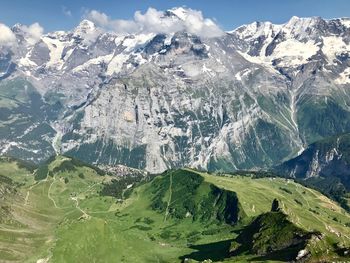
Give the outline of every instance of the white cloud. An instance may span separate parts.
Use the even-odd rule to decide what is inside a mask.
[[[173,33],[179,31],[184,31],[203,37],[218,37],[225,33],[218,27],[212,19],[204,18],[201,11],[181,7],[172,9],[170,11],[166,16],[163,11],[159,11],[153,8],[149,8],[143,15],[140,11],[136,11],[132,20],[122,20],[118,19],[114,20],[112,19],[104,13],[94,10],[85,13],[85,17],[95,23],[99,26],[117,33],[122,34],[145,33]]]
[[[86,14],[87,18],[99,25],[105,27],[106,25],[107,27],[110,22],[110,18],[105,14],[95,10],[92,10]]]
[[[15,35],[10,28],[5,25],[0,23],[0,45],[3,46],[10,46],[16,43],[16,37]]]
[[[25,33],[26,41],[27,39],[28,43],[33,45],[34,44],[40,40],[42,35],[44,31],[43,27],[41,27],[39,23],[35,23],[29,26],[23,25],[20,26],[21,30]]]
[[[71,10],[69,10],[66,6],[62,6],[62,12],[65,16],[70,17],[72,17],[72,13]]]

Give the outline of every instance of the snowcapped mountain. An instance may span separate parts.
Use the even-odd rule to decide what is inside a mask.
[[[169,167],[188,166],[227,170],[266,167],[294,156],[308,144],[324,137],[350,131],[350,75],[349,64],[350,19],[293,18],[285,24],[277,25],[266,22],[257,22],[242,26],[230,32],[219,32],[208,19],[204,21],[201,29],[194,29],[188,24],[189,9],[174,8],[159,15],[165,25],[173,29],[157,31],[146,30],[128,34],[107,31],[89,20],[84,20],[70,32],[57,31],[46,34],[33,43],[19,25],[12,28],[16,38],[16,45],[0,47],[0,152],[38,162],[56,152],[63,152],[93,163],[114,164],[118,163],[155,172],[162,171]]]

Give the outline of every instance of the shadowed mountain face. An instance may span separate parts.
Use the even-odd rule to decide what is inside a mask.
[[[281,212],[271,212],[260,215],[255,219],[242,231],[231,245],[231,255],[238,255],[245,252],[251,253],[263,257],[260,259],[282,259],[286,261],[291,261],[297,258],[299,251],[305,248],[308,241],[313,235],[296,226],[288,220],[286,215]]]
[[[343,135],[337,136],[325,139],[312,144],[297,157],[277,166],[276,170],[291,177],[305,179],[310,179],[314,177],[320,177],[327,178],[332,177],[336,178],[346,187],[347,191],[350,191],[350,134],[345,134]]]
[[[346,199],[345,199],[350,190],[350,134],[343,134],[343,135],[331,137],[311,144],[309,147],[298,156],[275,167],[274,170],[281,175],[295,178],[310,186],[315,187],[330,196],[334,198],[341,203],[343,207],[350,209]]]
[[[192,166],[216,170],[230,170],[266,167],[294,156],[307,145],[324,137],[350,131],[349,90],[349,19],[324,20],[320,18],[293,18],[283,26],[258,22],[240,27],[219,37],[211,38],[200,37],[186,32],[179,32],[171,34],[139,34],[123,36],[105,32],[86,19],[76,28],[69,32],[52,32],[45,35],[35,44],[27,40],[19,26],[13,28],[19,44],[10,48],[0,47],[0,152],[38,162],[57,152],[66,153],[92,163],[114,164],[118,163],[155,172],[160,172],[172,167]],[[176,18],[178,13],[175,8],[164,14]]]

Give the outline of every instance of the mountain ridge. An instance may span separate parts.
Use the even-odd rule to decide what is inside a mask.
[[[304,19],[292,18],[288,23],[277,26],[255,23],[238,28],[234,31],[215,38],[200,37],[187,32],[119,35],[114,33],[101,31],[98,27],[86,21],[70,32],[60,31],[43,35],[34,45],[30,45],[25,36],[17,31],[18,44],[11,49],[1,48],[1,63],[3,71],[2,108],[6,113],[2,119],[4,134],[10,127],[9,120],[22,133],[29,133],[23,138],[13,131],[0,138],[1,153],[39,162],[56,152],[74,155],[91,163],[122,164],[154,172],[160,172],[173,167],[189,166],[208,169],[229,171],[242,169],[265,168],[294,156],[309,144],[319,139],[345,132],[350,131],[350,121],[347,72],[349,43],[346,33],[350,30],[342,20]],[[40,113],[31,111],[24,112],[13,97],[26,95],[26,86],[31,86],[44,111]],[[44,139],[28,139],[39,126]],[[45,155],[39,157],[34,146],[39,143],[45,148]],[[31,109],[34,104],[25,98],[25,107]],[[9,97],[8,90],[11,85],[18,87]],[[305,28],[309,30],[310,34],[302,33]],[[91,149],[88,155],[83,154],[87,149]],[[32,119],[32,124],[24,120]]]

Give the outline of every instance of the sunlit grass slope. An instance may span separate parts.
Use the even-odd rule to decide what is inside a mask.
[[[316,260],[321,258],[329,260],[338,257],[332,249],[333,244],[350,247],[350,228],[345,225],[350,222],[350,217],[338,205],[316,191],[311,190],[293,182],[282,179],[256,179],[240,176],[233,177],[217,176],[190,170],[182,170],[170,171],[153,179],[145,180],[141,183],[132,183],[123,192],[124,199],[105,195],[103,190],[115,177],[64,156],[58,156],[48,164],[35,171],[13,160],[3,158],[0,162],[0,175],[12,180],[7,182],[0,181],[1,189],[13,189],[0,192],[1,203],[0,238],[0,261],[11,262],[180,262],[185,258],[190,258],[198,261],[210,258],[214,261],[243,262],[249,259],[254,259],[254,255],[247,254],[232,258],[227,258],[231,243],[239,234],[241,230],[260,214],[270,211],[272,200],[277,198],[283,211],[291,222],[305,231],[320,231],[324,235],[322,239],[309,244],[309,249]],[[228,205],[233,203],[237,204],[227,210]],[[235,213],[229,213],[236,208]]]

